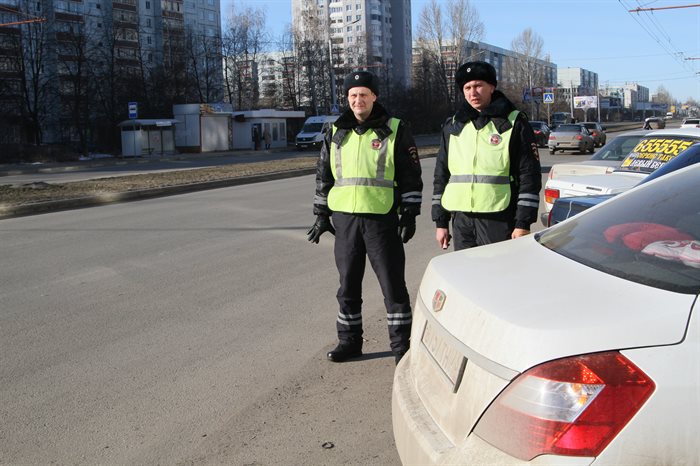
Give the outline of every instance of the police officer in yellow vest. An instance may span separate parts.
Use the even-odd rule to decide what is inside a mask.
[[[339,362],[361,356],[363,343],[362,298],[362,283],[367,257],[378,279],[384,296],[391,347],[397,363],[408,349],[412,318],[410,299],[404,279],[405,257],[403,245],[415,234],[415,218],[419,214],[422,197],[421,168],[414,140],[407,125],[390,115],[377,101],[378,81],[374,74],[364,71],[356,71],[345,77],[344,86],[349,106],[326,135],[317,165],[313,212],[318,217],[308,233],[309,242],[318,243],[321,235],[327,231],[335,235],[334,254],[341,281],[338,291],[339,312],[336,321],[339,344],[326,355],[330,361]]]
[[[436,161],[432,207],[432,218],[436,225],[436,239],[440,247],[447,249],[452,238],[448,227],[451,219],[455,250],[488,244],[529,234],[531,223],[536,222],[541,185],[541,170],[537,146],[533,131],[525,114],[519,111],[497,88],[496,70],[491,64],[480,61],[466,62],[457,71],[455,77],[458,94],[464,94],[462,106],[443,126],[441,144]]]

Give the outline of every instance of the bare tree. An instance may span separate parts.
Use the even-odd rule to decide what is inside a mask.
[[[239,109],[250,109],[258,106],[259,92],[257,80],[257,60],[263,52],[267,37],[265,30],[265,23],[266,19],[264,11],[260,9],[247,7],[240,12],[232,12],[227,21],[225,31],[223,35],[222,44],[225,97]]]
[[[533,87],[544,84],[543,80],[544,76],[543,69],[540,63],[542,59],[543,39],[536,33],[531,28],[527,28],[512,40],[511,45],[511,49],[516,53],[516,57],[509,57],[506,65],[509,72],[510,82],[504,88],[510,90],[509,94],[510,100],[518,101],[522,100],[523,89],[527,89],[530,103],[530,113],[532,117],[536,117],[539,113],[539,104],[533,96]],[[537,111],[534,110],[537,105]]]
[[[30,141],[34,144],[40,144],[44,142],[44,125],[49,109],[49,99],[52,77],[46,71],[47,59],[46,55],[47,41],[46,25],[42,23],[30,23],[21,28],[21,35],[17,36],[16,46],[21,50],[16,67],[19,73],[21,100],[21,113],[28,126]]]
[[[436,98],[448,102],[451,109],[456,104],[454,81],[454,75],[458,67],[469,58],[468,50],[473,48],[473,44],[480,41],[484,31],[484,27],[477,11],[471,4],[469,0],[448,0],[444,5],[435,0],[431,0],[423,9],[420,16],[417,39],[418,51],[421,58],[420,82],[424,85],[430,86],[432,99]]]
[[[305,2],[300,16],[301,20],[293,32],[296,55],[300,69],[299,78],[301,94],[303,98],[301,103],[315,114],[326,113],[322,110],[330,107],[331,98],[329,82],[330,73],[329,52],[327,24],[322,18],[318,16],[318,12],[313,2]]]

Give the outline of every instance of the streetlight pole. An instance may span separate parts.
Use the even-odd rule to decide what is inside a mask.
[[[331,81],[330,90],[331,88],[331,101],[332,111],[337,108],[337,97],[334,68],[332,52],[332,41],[330,37],[330,23],[328,29],[329,37],[328,41],[329,51],[329,61]]]

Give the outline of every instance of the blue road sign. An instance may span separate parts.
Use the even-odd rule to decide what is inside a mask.
[[[138,106],[137,102],[129,102],[128,105],[128,118],[131,119],[137,119],[138,117]]]
[[[543,93],[543,102],[546,103],[550,104],[554,102],[554,94],[550,92],[547,92]]]

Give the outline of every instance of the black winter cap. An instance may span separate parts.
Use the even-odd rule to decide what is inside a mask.
[[[497,83],[496,69],[491,64],[481,61],[475,61],[471,62],[467,62],[460,66],[455,75],[456,88],[461,91],[465,84],[473,80],[482,80],[496,87]]]
[[[354,87],[364,87],[368,88],[376,95],[378,95],[378,81],[375,75],[367,71],[356,71],[347,75],[344,80],[344,90],[346,97],[349,90]]]

